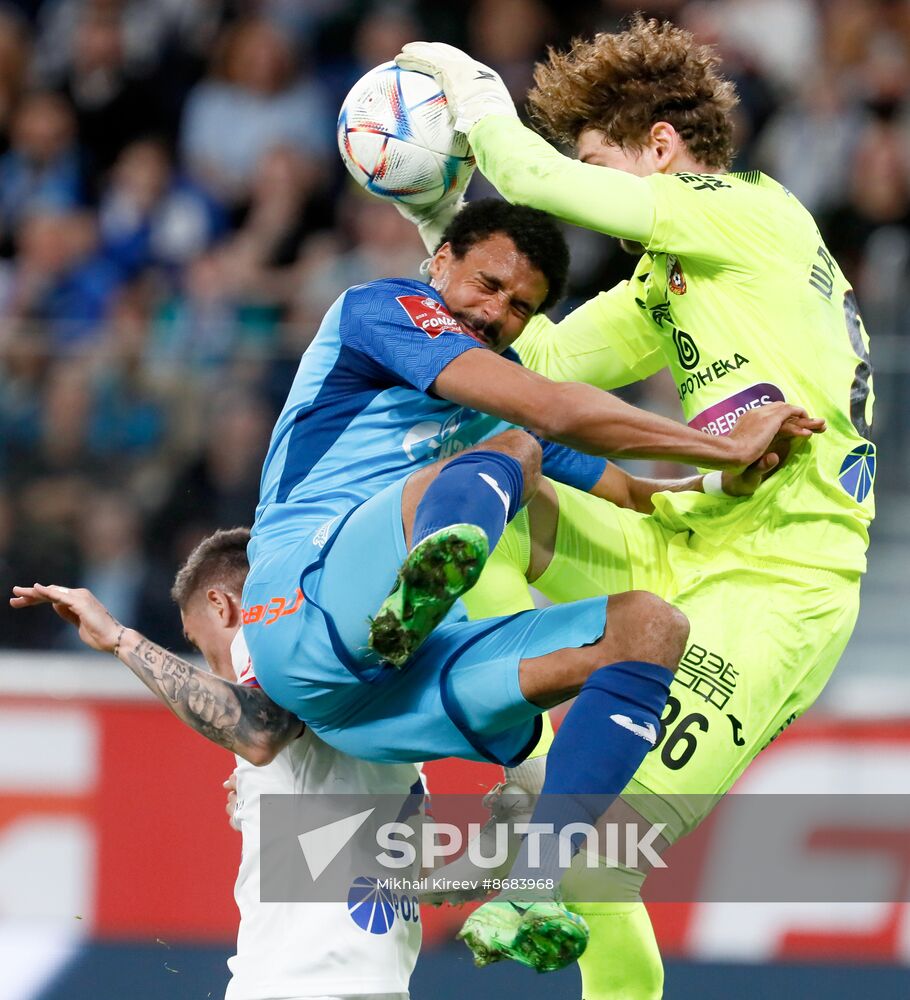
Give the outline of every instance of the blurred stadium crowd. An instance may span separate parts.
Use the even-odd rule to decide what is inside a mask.
[[[204,532],[251,521],[269,431],[303,350],[331,301],[348,285],[382,276],[413,273],[425,253],[414,231],[393,209],[350,188],[334,146],[334,114],[353,80],[416,37],[457,43],[499,70],[520,104],[545,44],[612,27],[634,8],[673,18],[717,46],[740,92],[738,169],[763,168],[795,192],[819,220],[826,240],[856,288],[879,354],[877,437],[890,455],[907,454],[909,371],[901,369],[901,346],[908,331],[902,304],[910,258],[910,3],[900,0],[602,0],[452,0],[440,5],[322,0],[9,0],[0,3],[0,588],[40,580],[91,587],[115,614],[178,649],[184,643],[167,592],[174,569]],[[632,262],[612,241],[574,229],[571,305],[628,275]],[[0,646],[42,648],[79,642],[45,615],[13,613],[0,601]],[[676,415],[673,385],[657,379],[636,395],[645,404]],[[900,462],[884,463],[882,486],[905,486]]]

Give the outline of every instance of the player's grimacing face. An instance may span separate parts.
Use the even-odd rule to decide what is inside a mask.
[[[542,272],[531,264],[526,256],[518,251],[511,239],[503,233],[496,233],[471,246],[460,260],[455,256],[449,244],[444,244],[433,257],[430,266],[432,284],[441,294],[448,310],[474,337],[499,354],[516,340],[529,320],[540,307],[548,295],[548,282]]]

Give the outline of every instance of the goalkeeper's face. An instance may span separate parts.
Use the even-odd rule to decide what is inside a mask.
[[[702,173],[716,171],[692,157],[680,135],[670,123],[660,121],[654,124],[639,144],[627,143],[624,147],[608,141],[603,131],[595,128],[584,129],[579,135],[576,144],[578,160],[588,164],[616,169],[642,177],[657,173],[671,173],[685,170]]]
[[[501,233],[495,233],[470,246],[461,257],[456,256],[448,242],[442,245],[430,262],[431,285],[440,292],[447,308],[471,336],[498,353],[505,351],[519,336],[532,316],[538,311],[548,295],[548,283],[544,274],[521,253],[509,237]]]

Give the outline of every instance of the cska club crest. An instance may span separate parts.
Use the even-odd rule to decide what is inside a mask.
[[[678,295],[685,294],[687,289],[686,280],[680,263],[678,259],[675,255],[668,255],[667,260],[667,278],[669,291]]]

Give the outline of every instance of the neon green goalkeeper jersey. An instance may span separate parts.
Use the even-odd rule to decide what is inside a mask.
[[[631,280],[597,296],[556,325],[543,316],[534,318],[516,345],[525,365],[553,379],[587,382],[609,390],[669,367],[688,424],[711,434],[727,434],[744,411],[771,401],[786,400],[827,421],[827,432],[800,443],[790,461],[747,500],[734,501],[693,492],[660,494],[654,498],[657,517],[720,546],[748,534],[751,551],[773,559],[845,572],[863,572],[873,506],[874,446],[869,442],[872,399],[868,344],[853,292],[824,245],[813,218],[792,194],[764,174],[655,174],[645,178],[571,160],[514,120],[497,116],[480,121],[470,136],[481,170],[510,201],[533,205],[575,224],[638,241],[646,250]]]

